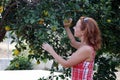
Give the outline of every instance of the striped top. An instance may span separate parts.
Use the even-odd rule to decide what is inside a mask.
[[[95,51],[92,52],[93,60],[89,62],[85,61],[81,62],[81,63],[76,65],[72,67],[72,80],[93,80],[93,73],[94,61],[95,55]]]

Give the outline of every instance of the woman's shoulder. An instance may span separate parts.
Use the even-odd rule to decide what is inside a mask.
[[[93,51],[93,47],[92,47],[88,45],[84,45],[82,46],[77,50],[81,50],[87,52],[92,52]]]

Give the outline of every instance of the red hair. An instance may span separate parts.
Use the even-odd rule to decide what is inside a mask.
[[[81,23],[81,27],[80,27],[83,32],[84,30],[84,34],[83,34],[85,42],[89,45],[91,46],[96,50],[100,49],[101,47],[101,34],[97,23],[93,18],[85,17],[80,17]]]

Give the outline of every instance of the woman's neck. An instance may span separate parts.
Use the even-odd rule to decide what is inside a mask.
[[[81,41],[82,46],[83,45],[87,45],[87,44],[82,36],[80,39]]]

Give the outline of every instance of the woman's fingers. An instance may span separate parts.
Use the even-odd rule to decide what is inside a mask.
[[[45,50],[46,50],[51,47],[47,42],[45,42],[42,44],[42,48]]]
[[[72,18],[69,18],[70,23],[72,23]]]
[[[46,47],[48,43],[46,43],[46,42],[42,44],[42,48],[46,50]]]

